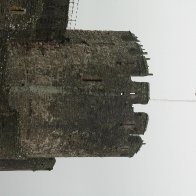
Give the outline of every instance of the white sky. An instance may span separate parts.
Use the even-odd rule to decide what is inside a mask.
[[[196,126],[195,122],[196,110],[196,103],[164,102],[159,102],[151,101],[147,106],[135,106],[135,111],[145,111],[150,115],[150,120],[147,131],[144,137],[146,144],[134,158],[98,158],[72,159],[68,158],[58,160],[53,172],[0,172],[0,196],[46,196],[131,196],[196,196],[196,144],[195,140],[196,136]],[[196,0],[191,0],[80,0],[77,28],[84,29],[121,30],[129,30],[138,36],[151,59],[149,62],[150,70],[154,75],[153,77],[141,78],[136,80],[145,81],[151,82],[151,98],[158,98],[181,99],[196,99],[195,95],[196,89],[196,59],[195,55],[196,35]]]

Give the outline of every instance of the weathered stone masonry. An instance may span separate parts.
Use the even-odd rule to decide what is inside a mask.
[[[143,143],[140,135],[145,133],[149,116],[144,113],[134,113],[132,105],[137,103],[146,104],[149,99],[149,83],[132,82],[131,76],[145,76],[149,75],[146,58],[137,38],[131,32],[115,31],[101,31],[65,30],[67,22],[63,23],[59,18],[66,19],[67,15],[62,12],[55,12],[67,7],[69,1],[48,1],[44,0],[41,9],[32,7],[36,16],[35,24],[29,24],[28,29],[20,17],[26,17],[26,22],[32,14],[28,16],[28,7],[20,6],[26,9],[24,14],[19,16],[11,15],[5,24],[1,26],[1,40],[2,44],[0,50],[1,64],[0,93],[1,91],[0,107],[0,170],[9,170],[20,169],[27,170],[52,169],[55,161],[53,157],[85,156],[124,156],[131,157],[139,150]],[[47,15],[52,13],[56,18],[53,23],[49,22],[44,25]],[[14,26],[20,23],[22,28],[12,32]],[[9,22],[9,29],[5,28]],[[37,1],[36,6],[41,3]]]
[[[3,32],[9,35],[10,39],[14,37],[18,40],[31,39],[41,40],[45,40],[62,39],[68,22],[68,16],[69,0],[1,0],[0,9],[0,27],[1,33]]]

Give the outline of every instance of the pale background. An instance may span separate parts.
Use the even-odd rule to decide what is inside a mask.
[[[192,102],[161,102],[151,100],[147,106],[135,106],[135,111],[145,111],[149,113],[150,119],[147,132],[143,138],[146,144],[134,158],[95,158],[75,159],[67,158],[58,160],[53,172],[0,172],[0,196],[115,196],[196,196],[196,125],[195,121],[196,115],[196,103]],[[149,81],[151,84],[151,99],[185,99],[192,100],[196,99],[195,95],[196,87],[196,57],[195,53],[196,37],[196,0],[80,0],[79,10],[78,15],[77,28],[86,29],[119,30],[129,30],[138,36],[151,59],[149,62],[150,72],[154,73],[154,76],[140,79],[134,78],[138,81]]]

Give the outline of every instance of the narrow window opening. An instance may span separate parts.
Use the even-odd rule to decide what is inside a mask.
[[[10,7],[10,13],[16,15],[22,15],[26,13],[26,9],[19,6],[14,6]]]

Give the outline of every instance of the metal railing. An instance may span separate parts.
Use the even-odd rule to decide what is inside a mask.
[[[71,0],[69,6],[68,20],[68,24],[67,29],[75,29],[77,24],[77,20],[79,7],[79,1],[81,0]]]

